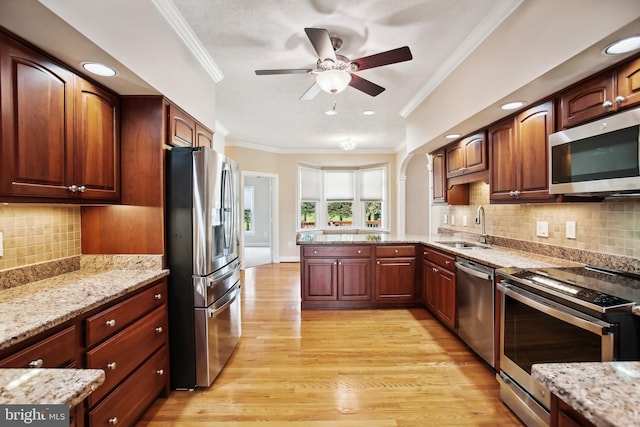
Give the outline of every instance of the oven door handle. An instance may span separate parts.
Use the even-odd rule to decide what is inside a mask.
[[[558,307],[550,305],[551,301],[534,294],[515,287],[504,280],[497,284],[497,289],[506,295],[522,303],[560,320],[561,320],[580,328],[602,336],[612,333],[615,325],[607,323],[578,312],[577,311],[573,314]],[[590,317],[586,320],[584,317]]]

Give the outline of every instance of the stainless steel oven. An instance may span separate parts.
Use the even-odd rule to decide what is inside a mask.
[[[638,360],[638,317],[631,314],[632,301],[601,290],[604,289],[635,297],[640,288],[640,281],[627,277],[619,277],[598,271],[579,268],[570,268],[526,270],[510,268],[497,270],[500,279],[497,288],[501,292],[500,333],[500,371],[497,376],[502,400],[529,426],[542,426],[549,425],[550,392],[531,377],[531,365],[538,363],[610,361],[615,360]],[[615,281],[632,285],[627,291]]]

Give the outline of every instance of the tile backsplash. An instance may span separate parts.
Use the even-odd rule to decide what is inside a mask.
[[[479,205],[484,206],[486,221],[486,234],[493,236],[617,255],[640,258],[640,201],[636,198],[619,198],[597,203],[579,203],[509,204],[489,204],[489,185],[483,182],[470,183],[470,204],[466,206],[434,206],[432,213],[437,227],[463,232],[480,233],[480,225],[475,224],[476,211]],[[537,221],[548,222],[548,237],[540,237],[536,235]],[[576,222],[576,234],[574,239],[566,237],[566,222]],[[447,215],[447,224],[444,224],[444,215]],[[467,226],[462,225],[466,215]],[[454,222],[451,226],[453,216]]]
[[[66,206],[16,205],[10,204],[8,205],[0,205],[0,231],[3,235],[4,254],[0,259],[0,270],[73,256],[81,254],[81,223],[80,206]]]

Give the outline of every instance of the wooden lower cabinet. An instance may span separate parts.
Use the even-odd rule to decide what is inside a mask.
[[[376,253],[375,280],[375,300],[378,302],[390,303],[399,302],[415,302],[417,297],[416,292],[416,272],[415,245],[404,245],[402,246],[376,246]]]
[[[429,249],[425,249],[423,255],[423,274],[425,302],[426,307],[445,325],[452,330],[456,330],[456,287],[455,264],[455,258],[439,252]]]
[[[0,368],[56,368],[79,367],[80,351],[79,329],[76,325],[72,325],[59,332],[43,337],[38,337],[37,342],[0,360]],[[51,333],[45,333],[46,336]]]
[[[550,427],[595,427],[593,423],[592,423],[574,409],[559,398],[555,394],[551,394],[551,411]]]

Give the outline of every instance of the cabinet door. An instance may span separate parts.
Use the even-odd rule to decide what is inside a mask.
[[[196,124],[196,146],[202,146],[206,147],[213,148],[213,133],[197,123]]]
[[[462,175],[464,172],[465,165],[464,156],[464,147],[459,143],[453,145],[446,148],[446,174],[447,178]]]
[[[370,300],[371,295],[370,290],[371,264],[370,258],[344,258],[338,260],[338,284],[339,300]]]
[[[169,117],[170,135],[169,144],[175,146],[196,146],[196,123],[194,119],[186,113],[171,103],[169,106]]]
[[[446,326],[453,330],[455,329],[456,323],[456,299],[455,278],[455,274],[442,268],[437,268],[436,274],[437,286],[437,301],[436,303],[438,316]]]
[[[559,127],[563,129],[569,128],[597,118],[605,114],[615,108],[614,97],[615,83],[613,73],[609,72],[586,81],[562,93],[560,97],[560,119]]]
[[[73,153],[73,180],[70,184],[78,187],[78,193],[83,199],[104,200],[118,200],[120,188],[119,135],[119,102],[118,97],[78,77],[76,81],[75,109],[76,113],[76,124],[75,141]]]
[[[623,66],[617,73],[617,96],[614,101],[620,107],[629,107],[640,103],[640,57]]]
[[[485,133],[483,132],[464,138],[461,142],[462,150],[463,148],[465,162],[464,169],[465,174],[481,171],[487,169],[487,154]]]
[[[554,117],[553,102],[550,101],[529,109],[518,115],[518,146],[519,150],[518,161],[519,166],[517,190],[521,192],[516,198],[520,200],[547,200],[555,198],[548,193],[548,137],[554,130]]]
[[[315,300],[326,301],[333,301],[337,300],[337,259],[307,258],[303,264],[303,299],[311,301]]]
[[[0,36],[0,105],[1,119],[2,193],[10,195],[64,198],[72,196],[66,186],[69,178],[68,161],[73,150],[73,120],[74,74],[38,54],[10,39]]]
[[[415,265],[415,258],[403,257],[395,258],[380,258],[376,260],[376,300],[392,302],[399,301],[413,301],[416,297],[415,280],[416,282]]]
[[[491,167],[490,170],[490,198],[492,201],[513,200],[511,193],[517,188],[517,165],[518,154],[514,119],[511,117],[489,128],[488,135]]]
[[[446,197],[447,193],[445,170],[445,150],[443,149],[433,153],[432,158],[433,165],[432,166],[433,192],[433,202],[436,203],[446,202],[447,201]]]
[[[423,280],[425,300],[425,304],[429,310],[434,314],[438,313],[437,312],[437,274],[437,267],[434,263],[424,260],[423,263]]]

